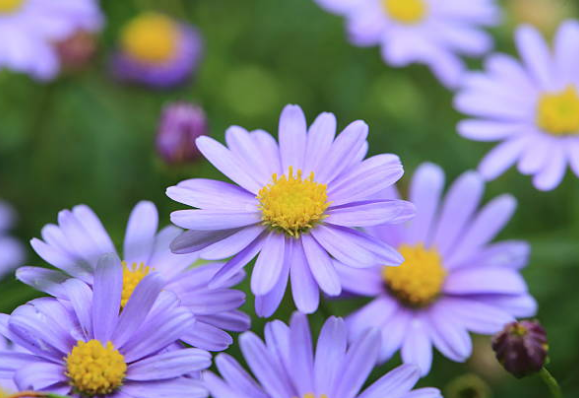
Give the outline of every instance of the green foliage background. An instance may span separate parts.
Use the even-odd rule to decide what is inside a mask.
[[[466,170],[474,168],[492,145],[468,141],[456,135],[455,126],[461,116],[452,109],[452,93],[442,87],[424,66],[394,69],[383,64],[377,49],[355,48],[347,42],[342,20],[321,10],[310,0],[213,0],[119,1],[105,0],[102,5],[108,21],[100,40],[100,51],[94,62],[84,72],[66,76],[46,85],[6,71],[0,72],[0,196],[15,205],[21,217],[15,232],[24,242],[39,236],[42,225],[56,221],[58,211],[84,202],[92,207],[120,246],[128,214],[135,203],[145,198],[156,203],[166,224],[170,211],[179,208],[164,195],[165,188],[185,178],[200,177],[223,178],[205,161],[190,166],[173,168],[164,165],[155,153],[153,141],[161,107],[171,100],[187,100],[202,104],[208,115],[213,136],[222,141],[225,129],[234,123],[250,129],[263,128],[276,134],[279,113],[286,103],[301,104],[310,122],[323,110],[336,113],[341,127],[358,118],[370,124],[370,154],[392,152],[400,155],[409,176],[422,161],[432,161],[444,167],[449,182]],[[517,213],[500,238],[529,240],[533,247],[531,262],[524,274],[540,306],[539,316],[549,332],[553,373],[561,380],[567,397],[579,397],[579,288],[579,181],[569,172],[563,184],[553,192],[543,193],[534,189],[529,179],[512,170],[487,186],[486,200],[503,193],[512,193],[520,201]],[[206,57],[195,80],[176,90],[156,92],[141,88],[119,85],[108,76],[108,57],[114,49],[117,33],[124,22],[143,9],[158,9],[195,24],[205,37]],[[488,352],[488,339],[480,339],[475,361],[457,365],[436,354],[432,372],[421,384],[444,388],[457,376],[473,371],[489,381],[495,397],[546,397],[547,392],[536,377],[519,381],[501,373]],[[0,283],[0,312],[8,312],[37,294],[9,277]],[[498,50],[513,53],[512,31],[521,18],[509,0],[503,3],[507,9],[503,26],[494,29]],[[361,305],[363,300],[328,302],[323,311],[344,315]],[[551,0],[556,15],[578,16],[570,1]],[[295,307],[288,297],[277,315],[286,321]],[[27,264],[40,266],[43,262],[29,248]],[[316,331],[326,315],[322,312],[310,317]],[[398,357],[374,373],[375,378],[397,363]],[[264,321],[255,318],[253,329],[261,334]],[[245,310],[254,315],[250,296]],[[478,68],[481,62],[471,62],[472,68]],[[230,352],[240,355],[235,347]]]

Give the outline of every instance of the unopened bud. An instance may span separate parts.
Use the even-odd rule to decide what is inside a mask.
[[[74,71],[85,68],[89,63],[96,52],[96,40],[94,34],[82,30],[78,30],[67,38],[55,44],[55,47],[63,69],[65,70]]]

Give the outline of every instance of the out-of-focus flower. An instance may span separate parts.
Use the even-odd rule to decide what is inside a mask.
[[[183,231],[170,225],[158,232],[158,214],[155,205],[150,202],[141,202],[135,206],[129,219],[124,242],[122,270],[124,279],[121,304],[123,308],[148,274],[160,275],[165,283],[163,288],[177,295],[183,305],[195,315],[196,322],[181,337],[189,345],[217,352],[226,348],[234,341],[225,330],[234,331],[244,331],[249,328],[250,318],[237,309],[245,302],[245,293],[231,288],[245,277],[243,271],[233,273],[218,285],[208,286],[209,282],[223,264],[213,263],[188,269],[198,258],[198,254],[174,255],[169,248],[169,243]],[[116,252],[114,245],[99,219],[89,207],[81,205],[69,210],[60,211],[58,219],[59,225],[49,224],[42,229],[42,240],[33,239],[30,244],[42,258],[61,270],[57,271],[36,267],[23,267],[17,270],[17,278],[35,288],[59,298],[65,294],[61,281],[74,277],[93,285],[98,260],[103,254]]]
[[[127,23],[121,34],[119,51],[113,58],[113,71],[120,80],[130,82],[143,84],[158,88],[164,88],[174,86],[184,82],[197,68],[202,56],[202,42],[201,37],[197,30],[186,24],[159,13],[147,12],[136,17]]]
[[[4,202],[0,201],[0,279],[10,272],[15,268],[20,265],[24,259],[24,250],[22,245],[19,241],[8,235],[8,231],[13,225],[15,217],[15,213],[11,206]]]
[[[29,74],[33,77],[42,80],[48,80],[54,78],[60,70],[60,63],[53,43],[65,40],[79,30],[91,32],[99,31],[102,26],[103,19],[96,0],[79,0],[75,1],[65,0],[0,0],[0,55],[0,68],[5,67],[12,70]]]
[[[437,166],[429,163],[421,165],[412,178],[409,199],[417,208],[416,218],[405,225],[393,226],[380,226],[369,229],[370,234],[399,249],[406,261],[399,267],[378,267],[359,269],[337,265],[344,290],[376,299],[347,318],[352,338],[356,339],[369,328],[380,328],[383,334],[382,361],[387,360],[400,348],[404,363],[418,364],[424,374],[429,372],[432,360],[432,345],[450,360],[463,362],[471,355],[472,345],[469,331],[480,334],[494,334],[517,316],[532,316],[536,310],[535,300],[528,294],[526,284],[519,271],[528,263],[529,245],[521,240],[490,243],[510,219],[516,207],[515,199],[508,194],[496,198],[479,211],[478,207],[484,191],[483,179],[475,172],[466,172],[453,184],[445,198],[441,199],[445,179],[444,172]],[[390,192],[386,197],[397,198],[397,192]]]
[[[499,54],[493,55],[486,61],[486,71],[473,73],[466,78],[464,86],[455,99],[457,109],[477,119],[462,121],[458,127],[459,134],[467,138],[479,141],[503,141],[480,162],[479,170],[486,179],[493,180],[516,162],[521,173],[531,175],[536,189],[550,190],[558,186],[564,176],[568,164],[579,177],[579,58],[575,56],[579,51],[579,23],[567,20],[557,31],[553,53],[549,48],[536,29],[529,26],[520,27],[516,33],[516,42],[523,61],[522,63],[507,55]]]
[[[504,330],[496,335],[493,340],[492,346],[496,354],[498,360],[504,367],[509,372],[518,378],[520,378],[540,371],[544,365],[548,354],[548,345],[546,333],[544,329],[538,321],[534,320],[525,320],[518,322],[513,322],[505,326]]]
[[[376,364],[376,360],[380,349],[380,334],[376,331],[369,331],[352,343],[348,345],[346,328],[342,319],[334,317],[329,318],[325,323],[320,334],[315,351],[312,344],[312,339],[307,318],[304,314],[295,313],[288,328],[282,321],[274,321],[267,324],[265,330],[265,342],[250,331],[240,337],[241,350],[249,367],[259,382],[257,384],[235,359],[226,354],[220,354],[216,359],[217,367],[223,379],[210,372],[206,372],[204,380],[213,397],[218,398],[297,398],[441,398],[440,392],[432,387],[410,391],[419,379],[420,373],[416,367],[411,365],[403,365],[389,372],[360,394],[360,390]]]
[[[156,147],[158,152],[166,162],[170,164],[191,162],[201,157],[201,154],[197,147],[195,140],[202,135],[207,135],[208,131],[207,119],[205,113],[201,107],[192,105],[186,102],[178,102],[167,105],[163,110],[159,127],[158,128],[156,140]]]
[[[63,40],[56,43],[55,46],[63,70],[69,70],[74,71],[82,69],[87,66],[93,57],[97,49],[95,37],[93,33],[82,30],[79,30]]]
[[[426,64],[444,85],[451,87],[457,87],[466,68],[460,56],[481,56],[492,48],[492,37],[479,28],[486,26],[496,25],[500,19],[499,9],[494,0],[370,0],[315,0],[328,11],[345,16],[350,40],[354,44],[360,46],[381,46],[382,56],[387,64],[399,67],[414,63]]]
[[[117,256],[105,255],[99,260],[92,288],[78,279],[70,279],[62,284],[63,295],[60,299],[44,298],[34,300],[16,309],[10,316],[2,315],[1,333],[23,351],[17,352],[6,350],[0,351],[1,374],[11,373],[19,390],[45,391],[75,397],[175,396],[184,397],[207,397],[207,393],[195,375],[211,365],[211,357],[208,352],[195,348],[185,348],[177,343],[196,323],[192,313],[180,305],[177,296],[163,289],[163,282],[157,273],[146,276],[123,309],[121,305],[123,289],[123,272]]]
[[[492,394],[490,387],[486,382],[475,374],[467,374],[456,378],[450,382],[445,391],[445,398],[490,398]]]
[[[271,135],[261,130],[250,132],[236,125],[226,131],[227,148],[210,137],[199,137],[196,142],[199,149],[210,162],[239,186],[224,182],[204,179],[187,180],[167,190],[167,195],[176,201],[199,209],[176,211],[170,217],[176,225],[190,229],[171,243],[175,253],[199,253],[204,259],[222,259],[233,256],[215,276],[210,285],[219,284],[239,271],[259,253],[252,275],[251,288],[256,297],[256,311],[261,316],[272,316],[283,298],[290,275],[294,300],[299,310],[308,314],[317,310],[319,302],[319,289],[332,297],[341,294],[341,285],[331,255],[351,267],[371,267],[377,264],[399,265],[403,260],[399,253],[386,244],[359,231],[356,227],[403,222],[414,216],[414,206],[406,201],[374,199],[373,195],[395,183],[404,173],[398,156],[392,155],[377,155],[366,160],[368,126],[362,121],[354,121],[336,138],[336,120],[334,114],[322,113],[309,129],[301,107],[289,105],[282,112],[279,127],[279,145]]]

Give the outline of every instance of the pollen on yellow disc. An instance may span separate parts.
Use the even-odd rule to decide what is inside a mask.
[[[105,346],[99,340],[91,340],[87,342],[78,341],[76,345],[65,359],[66,363],[66,374],[73,389],[81,395],[89,397],[105,395],[113,392],[121,386],[126,375],[127,367],[124,357],[109,341]]]
[[[170,18],[162,14],[150,12],[142,14],[131,21],[124,27],[121,37],[121,44],[124,51],[133,58],[142,62],[155,63],[163,63],[174,58],[178,50],[180,35],[179,24]]]
[[[25,0],[0,0],[0,14],[4,14],[5,13],[7,14],[15,11],[21,7],[24,1]]]
[[[421,22],[426,16],[428,10],[428,6],[425,0],[381,0],[383,8],[387,15],[392,19],[398,22],[406,24],[415,24]]]
[[[577,89],[574,85],[568,85],[565,90],[555,93],[546,93],[542,94],[538,102],[536,119],[538,127],[545,132],[556,136],[567,135],[575,135],[579,134],[579,96]]]
[[[121,307],[125,307],[137,286],[142,280],[146,276],[151,272],[151,267],[147,267],[142,263],[134,263],[129,267],[126,262],[122,262],[123,270],[123,287],[121,297]]]
[[[307,393],[303,395],[303,398],[327,398],[329,397],[325,394],[322,394],[317,397],[316,396],[314,393]],[[294,397],[297,398],[299,397]]]
[[[399,251],[405,259],[404,263],[396,267],[384,267],[382,271],[383,278],[390,292],[399,299],[403,303],[413,307],[419,307],[427,305],[433,301],[440,293],[443,285],[446,278],[447,272],[443,266],[441,258],[436,249],[426,249],[420,244],[415,246],[403,245],[399,247]]]
[[[306,178],[302,178],[302,171],[298,169],[295,176],[291,165],[287,174],[280,176],[273,174],[271,183],[262,188],[257,195],[264,225],[277,229],[293,237],[298,237],[301,233],[306,232],[326,217],[325,212],[329,205],[327,194],[327,185],[315,182],[313,172]]]

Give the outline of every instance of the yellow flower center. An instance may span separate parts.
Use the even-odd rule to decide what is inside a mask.
[[[298,169],[295,177],[291,165],[287,174],[280,177],[274,173],[272,177],[273,182],[267,185],[260,190],[257,197],[260,203],[259,208],[262,213],[262,220],[264,224],[272,228],[280,230],[293,237],[298,237],[301,233],[306,232],[327,216],[324,214],[330,203],[327,200],[327,185],[315,182],[313,171],[307,179],[302,178],[302,171]]]
[[[123,270],[123,286],[121,298],[121,307],[124,308],[128,302],[138,284],[142,281],[142,279],[150,273],[152,269],[146,266],[142,263],[138,264],[134,263],[129,267],[126,262],[122,262]]]
[[[177,23],[167,16],[157,13],[146,13],[130,21],[123,29],[121,37],[121,43],[123,50],[133,58],[143,62],[154,63],[163,63],[174,58],[177,51],[178,45],[180,38],[180,31]]]
[[[543,93],[538,102],[537,113],[537,125],[544,131],[553,135],[579,134],[579,97],[576,86],[569,84],[565,90],[557,93]]]
[[[66,358],[66,374],[72,387],[81,395],[90,397],[104,395],[111,393],[121,386],[127,371],[127,367],[123,355],[109,342],[104,346],[99,340],[91,340],[87,342],[79,341]]]
[[[3,390],[0,386],[0,398],[5,398],[10,396],[10,395],[7,391]]]
[[[25,0],[0,0],[0,14],[6,14],[11,13],[15,11],[21,7],[24,1]]]
[[[406,24],[415,24],[421,22],[426,16],[428,9],[428,7],[425,0],[382,0],[382,5],[384,10],[389,17],[398,22]]]
[[[390,291],[402,302],[407,305],[413,307],[421,307],[427,305],[433,301],[440,293],[447,274],[442,264],[441,258],[436,249],[426,249],[420,244],[415,246],[403,245],[399,247],[399,251],[405,259],[404,263],[397,267],[384,267],[382,271],[382,275],[385,282]]]
[[[307,393],[302,397],[305,398],[316,398],[316,395],[313,393]],[[319,398],[327,398],[329,397],[325,394],[323,394],[318,397]],[[293,397],[296,398],[300,398],[298,397]]]

